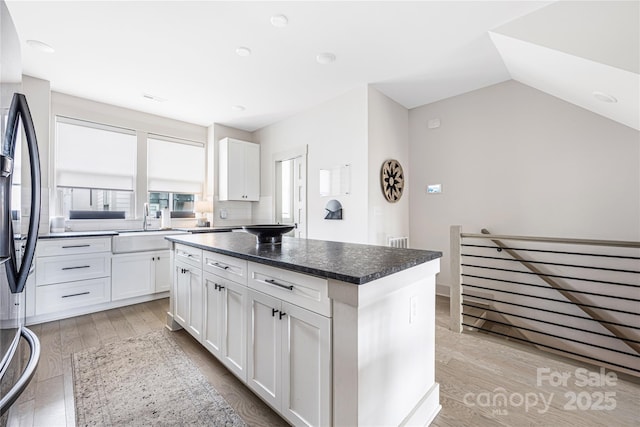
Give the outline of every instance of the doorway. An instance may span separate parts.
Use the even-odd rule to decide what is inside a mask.
[[[305,147],[274,155],[274,168],[275,172],[274,187],[274,214],[276,223],[285,224],[294,224],[297,226],[289,234],[296,237],[302,238],[306,238],[307,232],[307,147]]]

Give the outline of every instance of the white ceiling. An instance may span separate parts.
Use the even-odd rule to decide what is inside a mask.
[[[522,18],[547,9],[550,2],[504,1],[389,1],[359,2],[138,1],[33,2],[6,1],[23,44],[23,73],[50,81],[52,90],[206,126],[217,123],[251,131],[285,118],[357,87],[370,84],[409,109],[520,76],[535,88],[536,79],[520,69],[533,65],[512,49],[496,49],[489,32],[501,28],[506,36],[524,38],[528,34],[547,34],[545,23]],[[572,35],[557,30],[545,40],[532,42],[562,50]],[[55,53],[47,54],[26,46],[27,39],[41,40],[55,48]],[[333,64],[319,65],[314,58],[320,52],[331,52],[338,58]],[[290,21],[285,28],[271,26],[270,16],[283,13]],[[251,48],[252,56],[240,57],[234,51],[241,46]],[[167,100],[158,102],[143,98],[145,92]],[[580,21],[582,14],[578,8],[573,13],[563,15]],[[241,104],[247,109],[239,113],[231,108]],[[607,40],[600,51],[607,52]],[[579,7],[582,2],[566,2]]]

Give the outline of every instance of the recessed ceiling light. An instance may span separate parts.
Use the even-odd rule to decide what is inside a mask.
[[[164,102],[168,100],[164,98],[163,98],[153,95],[147,93],[143,93],[142,95],[144,98],[158,102]]]
[[[328,64],[333,62],[336,60],[336,56],[332,53],[326,52],[322,53],[321,53],[316,56],[316,61],[320,64]]]
[[[613,96],[609,94],[597,91],[595,91],[591,94],[600,101],[608,103],[617,103],[617,99]]]
[[[242,46],[237,48],[236,49],[236,53],[238,56],[245,57],[251,55],[252,51],[247,47]]]
[[[26,41],[27,45],[28,45],[33,48],[41,51],[47,53],[54,53],[55,49],[49,45],[45,43],[38,40],[35,40],[31,39]]]
[[[281,15],[275,15],[271,16],[270,20],[272,25],[279,28],[286,27],[288,24],[288,19],[285,15],[279,14]]]
[[[246,107],[242,105],[234,105],[233,107],[232,105],[232,110],[237,112],[241,112],[246,110]]]

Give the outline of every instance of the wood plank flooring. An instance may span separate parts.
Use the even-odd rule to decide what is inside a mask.
[[[597,372],[596,368],[493,337],[470,333],[456,334],[448,330],[449,316],[448,299],[438,297],[436,309],[436,380],[440,385],[440,399],[443,408],[431,425],[438,427],[506,426],[577,426],[640,427],[640,385],[638,380],[620,375],[614,385],[580,387],[576,382],[576,369],[583,368],[588,373]],[[8,426],[41,426],[50,427],[75,425],[71,356],[74,352],[163,329],[169,300],[165,299],[63,320],[31,326],[42,342],[42,356],[35,379],[11,409]],[[185,352],[208,380],[250,426],[287,426],[286,422],[260,400],[186,332],[178,331],[174,336]],[[571,375],[564,385],[554,385],[548,380],[538,381],[538,368],[547,370],[550,375]],[[607,393],[609,406],[615,405],[615,409],[590,409],[600,397]],[[573,394],[576,399],[571,406]]]

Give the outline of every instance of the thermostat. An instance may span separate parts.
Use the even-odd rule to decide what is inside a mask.
[[[430,194],[437,194],[442,193],[442,185],[440,184],[433,184],[427,186],[427,193]]]

